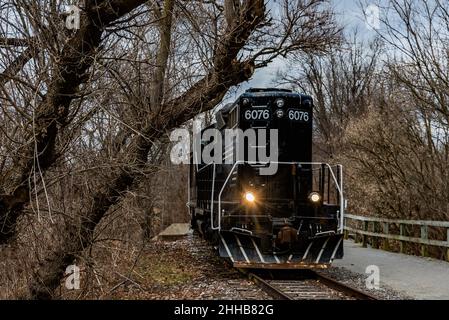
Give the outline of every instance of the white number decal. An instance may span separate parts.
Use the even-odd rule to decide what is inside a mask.
[[[309,113],[304,111],[294,110],[289,110],[288,115],[289,119],[293,121],[301,121],[308,122],[309,120]]]
[[[267,120],[270,118],[270,114],[268,109],[256,109],[252,110],[246,110],[244,114],[246,120]]]
[[[263,113],[263,118],[264,120],[268,120],[270,116],[269,110],[264,110]]]

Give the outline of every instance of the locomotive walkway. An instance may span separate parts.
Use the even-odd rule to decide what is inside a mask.
[[[442,261],[429,258],[419,257],[369,248],[363,248],[361,244],[357,244],[350,240],[344,242],[345,250],[345,257],[341,260],[335,260],[333,265],[347,269],[353,272],[368,276],[365,272],[367,267],[371,265],[375,265],[379,267],[380,273],[380,286],[386,285],[393,289],[406,294],[411,297],[417,299],[449,299],[449,262]]]

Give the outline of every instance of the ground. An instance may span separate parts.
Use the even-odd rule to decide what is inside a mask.
[[[116,299],[208,299],[227,300],[240,299],[244,300],[253,299],[263,300],[270,299],[268,295],[222,260],[210,245],[196,236],[191,234],[176,241],[166,241],[156,240],[149,243],[138,262],[132,276],[132,280],[114,289],[107,298]],[[336,260],[331,268],[322,272],[335,279],[364,291],[367,291],[381,299],[449,299],[449,263],[442,261],[394,253],[362,247],[350,241],[345,241],[345,257],[341,260]],[[366,268],[370,265],[378,265],[380,272],[380,289],[368,290],[365,283],[367,277]]]
[[[245,300],[250,299],[266,300],[270,298],[267,294],[220,259],[212,247],[196,236],[190,235],[177,241],[153,241],[149,243],[136,267],[132,278],[136,280],[135,283],[130,282],[125,286],[121,286],[111,293],[110,299],[209,299],[225,300],[241,299]]]

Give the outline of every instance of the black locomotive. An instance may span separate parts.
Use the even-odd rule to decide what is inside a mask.
[[[249,89],[232,104],[227,105],[216,114],[216,123],[202,130],[199,136],[202,140],[192,154],[189,179],[189,200],[188,205],[192,218],[192,227],[218,246],[220,256],[230,259],[237,268],[326,268],[334,259],[343,257],[343,223],[344,205],[342,175],[342,167],[312,162],[312,138],[313,100],[310,96],[294,93],[288,89]],[[203,152],[212,150],[210,157],[214,161],[204,161]],[[263,160],[254,159],[254,154],[264,154]],[[268,174],[262,174],[263,170],[269,172],[270,165],[276,168]],[[241,133],[230,138],[226,136],[236,132]]]

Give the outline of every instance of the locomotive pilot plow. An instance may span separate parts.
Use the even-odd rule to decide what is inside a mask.
[[[323,269],[328,268],[334,259],[340,257],[343,253],[343,235],[338,234],[312,239],[307,242],[301,241],[301,245],[289,252],[275,253],[264,252],[258,243],[258,239],[245,235],[240,235],[233,232],[222,232],[220,237],[219,250],[220,257],[228,258],[232,263],[234,267],[241,268],[266,269]]]

